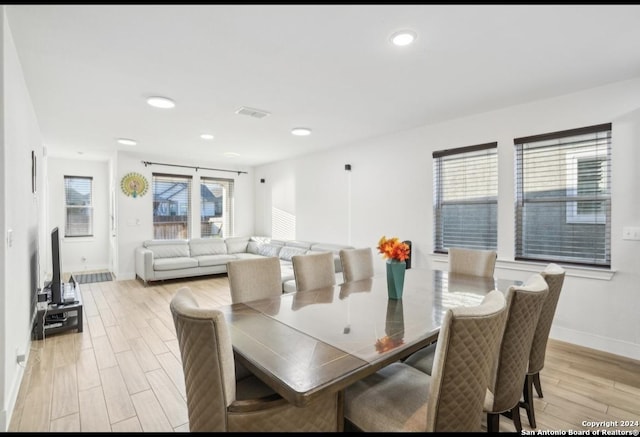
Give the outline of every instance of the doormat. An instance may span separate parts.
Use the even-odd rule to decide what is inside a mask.
[[[91,283],[111,281],[113,280],[112,272],[101,272],[99,273],[93,273],[73,275],[73,277],[77,283],[83,284],[84,283]]]

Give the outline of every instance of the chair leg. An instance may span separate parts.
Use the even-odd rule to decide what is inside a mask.
[[[533,375],[533,383],[535,386],[539,398],[543,398],[543,395],[541,387],[540,376],[539,372]]]
[[[500,414],[488,413],[487,414],[487,430],[490,434],[491,433],[499,432],[499,424]]]
[[[354,433],[359,432],[363,432],[362,430],[350,421],[348,419],[344,418],[343,432],[352,432]]]
[[[517,433],[521,434],[522,432],[522,427],[520,415],[520,407],[521,406],[517,405],[511,410],[511,420],[512,418]]]
[[[523,402],[520,403],[520,406],[526,410],[529,423],[532,428],[536,428],[535,414],[534,410],[533,393],[533,375],[527,374],[525,380],[523,391]]]
[[[519,403],[510,410],[505,411],[500,414],[512,420],[517,432],[520,433],[522,432],[522,428],[520,416],[520,409],[521,403]],[[499,428],[497,426],[495,432],[499,432]]]

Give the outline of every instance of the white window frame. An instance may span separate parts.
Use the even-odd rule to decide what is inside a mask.
[[[94,236],[94,220],[93,213],[94,209],[93,204],[93,177],[89,176],[76,176],[64,175],[64,193],[65,217],[64,238],[85,238]],[[80,179],[89,181],[89,195],[90,205],[74,205],[68,203],[66,183],[67,180],[78,180]],[[70,233],[71,228],[68,222],[69,210],[87,210],[89,218],[88,225],[88,233],[84,234],[80,234]]]
[[[607,169],[606,163],[607,157],[606,151],[599,150],[595,148],[593,150],[567,154],[565,159],[566,165],[566,178],[567,190],[566,188],[567,197],[577,197],[578,193],[578,162],[581,160],[599,160],[603,168],[602,168],[604,179],[607,180],[608,176],[606,173]],[[602,213],[579,214],[578,209],[578,205],[579,199],[574,202],[568,202],[566,206],[566,223],[596,223],[601,224],[606,223],[606,215]]]
[[[448,253],[447,239],[451,239],[444,233],[444,211],[446,206],[483,205],[496,205],[495,225],[491,227],[491,221],[483,224],[486,235],[495,234],[495,241],[488,237],[483,240],[475,241],[469,240],[469,232],[462,232],[455,237],[463,237],[455,246],[484,250],[497,250],[497,211],[498,193],[497,168],[498,164],[497,149],[497,142],[476,145],[433,152],[434,201],[433,206],[433,241],[434,253]],[[468,190],[460,189],[455,193],[449,190],[456,187],[456,183],[444,178],[452,173],[444,172],[443,167],[447,162],[451,163],[454,159],[464,163],[466,168],[472,169],[481,161],[483,171],[490,171],[491,164],[494,164],[496,177],[495,186],[492,193],[485,193],[477,198],[471,198]],[[480,173],[470,169],[470,174],[474,176]],[[489,155],[494,162],[485,161]]]
[[[153,239],[175,239],[182,238],[189,239],[192,235],[192,224],[191,224],[193,213],[192,207],[193,185],[193,177],[189,175],[172,174],[162,173],[153,173],[151,185],[153,203],[152,213],[153,235]],[[186,223],[186,229],[183,228],[185,235],[179,235],[169,232],[166,233],[162,231],[162,226],[171,227],[171,220],[156,220],[156,217],[165,217],[173,215],[170,210],[170,200],[166,199],[159,205],[155,206],[156,198],[156,184],[159,182],[166,182],[172,180],[176,183],[185,183],[188,192],[185,203],[177,202],[175,215],[184,216],[186,217],[184,221],[178,221],[178,223]],[[155,214],[155,208],[162,209],[165,214]],[[164,234],[170,234],[169,238]]]
[[[204,238],[225,237],[230,237],[234,235],[233,207],[234,203],[235,179],[228,179],[224,178],[204,176],[200,178],[200,209],[199,213],[201,230],[203,225],[203,211],[204,203],[202,197],[202,186],[209,184],[216,184],[222,186],[223,193],[222,198],[222,212],[220,218],[209,218],[209,223],[221,226],[220,233],[211,235],[200,235]]]
[[[552,262],[587,267],[611,269],[611,169],[612,123],[596,125],[514,139],[516,164],[515,169],[516,182],[515,237],[515,261]],[[581,159],[602,159],[604,190],[600,193],[578,195],[578,165]],[[558,196],[534,196],[528,181],[537,171],[542,183],[559,182],[565,186],[557,185]],[[555,161],[549,160],[547,164],[556,164],[554,168],[549,165],[546,171],[538,163],[534,165],[537,148],[560,152],[565,147],[564,155],[558,156]],[[605,206],[602,212],[578,214],[579,202],[602,201]],[[560,203],[564,204],[558,210],[563,217],[534,205]],[[548,171],[557,171],[556,179],[546,177]]]

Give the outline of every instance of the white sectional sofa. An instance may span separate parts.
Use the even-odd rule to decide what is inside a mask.
[[[253,237],[203,238],[187,240],[148,240],[135,250],[135,267],[136,275],[145,282],[205,275],[226,273],[226,263],[231,260],[267,256],[272,256],[280,258],[283,287],[283,292],[294,292],[296,288],[291,259],[295,255],[325,252],[333,252],[336,270],[336,283],[342,283],[342,267],[339,257],[339,249],[352,248],[352,246],[314,242],[287,240],[275,240],[267,237],[251,236]]]

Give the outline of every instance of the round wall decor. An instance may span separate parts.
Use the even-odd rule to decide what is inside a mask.
[[[147,192],[148,188],[148,183],[146,177],[138,173],[132,172],[127,174],[122,178],[121,183],[121,188],[124,194],[135,198],[139,196],[143,196]]]

